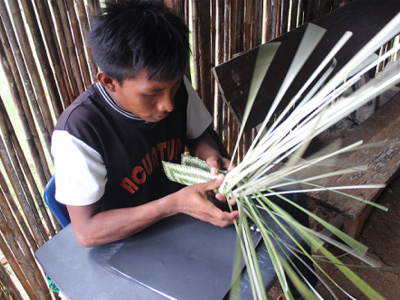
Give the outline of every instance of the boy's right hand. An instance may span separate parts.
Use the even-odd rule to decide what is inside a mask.
[[[238,218],[238,211],[229,212],[223,211],[217,207],[207,199],[207,192],[216,189],[222,184],[225,175],[219,174],[217,178],[208,182],[186,187],[176,193],[176,197],[175,207],[176,213],[182,213],[187,214],[193,217],[220,227],[224,227],[233,224],[233,221]],[[217,199],[221,201],[227,201],[225,200]]]

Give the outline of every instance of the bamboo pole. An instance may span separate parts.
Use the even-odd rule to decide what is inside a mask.
[[[67,10],[70,22],[70,26],[72,30],[71,33],[74,39],[75,43],[75,47],[76,55],[78,59],[80,68],[82,75],[84,85],[84,89],[92,84],[91,79],[85,53],[81,34],[77,16],[74,7],[73,1],[66,1]]]
[[[37,245],[40,246],[44,244],[44,239],[42,233],[43,232],[42,227],[38,225],[37,220],[38,220],[37,211],[32,210],[29,204],[33,200],[29,199],[31,196],[28,188],[23,177],[20,183],[18,176],[22,173],[16,171],[13,166],[12,161],[15,162],[14,158],[15,154],[10,157],[8,153],[4,144],[3,139],[0,138],[0,157],[15,192],[20,203],[25,216],[28,222],[30,228],[34,236]],[[25,195],[24,191],[24,187],[27,192]]]
[[[25,19],[30,30],[34,45],[36,54],[38,58],[43,75],[44,80],[46,84],[47,89],[56,119],[60,116],[63,110],[60,95],[59,95],[54,76],[50,66],[49,58],[47,56],[43,38],[39,28],[38,24],[33,7],[32,2],[25,0],[20,0],[24,11]]]
[[[289,13],[289,0],[282,0],[282,13],[281,26],[280,35],[284,34],[284,33],[288,32]]]
[[[97,9],[97,5],[94,0],[87,0],[87,9],[89,17],[90,20],[95,14],[96,16]]]
[[[4,1],[0,1],[0,15],[3,22],[2,22],[0,31],[2,43],[4,48],[7,39],[8,40],[13,50],[14,55],[16,64],[18,67],[18,71],[24,84],[18,86],[19,94],[24,94],[23,90],[25,89],[30,101],[31,106],[41,133],[43,137],[48,153],[50,153],[51,141],[50,134],[45,125],[41,111],[36,100],[36,96],[31,83],[30,77],[27,70],[25,66],[25,62],[18,44],[7,10],[6,10]]]
[[[1,23],[0,25],[0,39],[4,42],[0,46],[0,51],[1,65],[7,79],[10,92],[22,126],[25,135],[25,139],[28,145],[36,171],[37,171],[38,178],[42,188],[46,185],[47,180],[51,177],[49,169],[44,152],[29,106],[23,89],[23,85],[8,42],[5,36],[5,32]]]
[[[245,0],[244,11],[244,24],[243,37],[244,51],[247,51],[251,49],[253,45],[253,40],[252,42],[253,36],[252,32],[253,30],[253,19],[254,5],[254,1],[252,0]]]
[[[229,57],[230,45],[230,32],[231,4],[231,0],[224,0],[224,18],[223,37],[224,35],[223,42],[223,62],[228,61]],[[228,145],[229,135],[229,112],[227,104],[223,102],[222,109],[221,132],[222,143],[229,153]]]
[[[92,0],[93,2],[95,13],[99,12],[101,8],[100,1],[101,0]]]
[[[55,35],[54,29],[49,19],[51,16],[47,2],[44,2],[44,0],[35,0],[35,4],[38,14],[46,44],[52,66],[62,100],[63,108],[64,109],[69,106],[72,101],[72,95],[71,88],[68,82],[64,82],[67,76],[59,50],[59,48],[57,45],[57,39]]]
[[[230,17],[229,26],[229,55],[228,59],[231,59],[236,52],[236,28],[237,18],[236,11],[237,3],[236,5],[237,0],[231,0],[230,4],[230,8],[229,13],[230,11],[229,19]],[[232,154],[233,150],[232,146],[234,138],[233,136],[234,132],[234,126],[233,117],[229,109],[228,110],[228,122],[227,120],[228,126],[228,132],[227,149],[228,153]]]
[[[194,82],[195,88],[201,99],[202,97],[200,67],[199,42],[199,37],[198,6],[198,0],[192,0],[192,40],[193,58],[194,70],[193,68],[194,78]]]
[[[256,8],[254,19],[255,17],[255,28],[254,33],[255,47],[259,46],[262,42],[262,38],[263,18],[263,1],[261,0],[256,0],[255,10]]]
[[[209,75],[210,73],[210,105],[212,106],[213,116],[215,119],[216,110],[215,105],[216,99],[215,92],[215,88],[216,88],[214,79],[212,73],[212,69],[215,67],[216,63],[216,9],[216,0],[211,0],[211,4],[210,9],[211,13],[210,14],[211,32],[210,49],[211,61],[210,70]]]
[[[279,20],[278,17],[278,4],[279,0],[271,0],[271,21],[270,32],[271,30],[270,38],[273,39],[278,35],[276,28],[276,25]]]
[[[4,141],[0,138],[0,145],[1,159],[15,191],[17,192],[18,198],[26,216],[30,216],[32,218],[28,218],[28,222],[32,231],[33,231],[37,245],[41,246],[47,239],[47,235],[42,225],[28,186],[20,166],[10,138],[7,132],[7,128],[4,121],[3,112],[0,112],[0,123]]]
[[[0,249],[13,271],[18,280],[21,284],[30,299],[35,299],[36,297],[35,293],[30,283],[27,279],[24,273],[16,259],[12,253],[2,235],[0,235]]]
[[[265,43],[273,39],[273,25],[272,27],[273,21],[272,2],[276,0],[265,0],[265,10],[264,27],[263,32],[264,30],[264,37],[263,42]]]
[[[305,12],[306,0],[297,0],[299,1],[298,16],[298,22],[297,26],[300,26],[304,24],[305,22]]]
[[[190,0],[184,0],[184,17],[183,15],[185,23],[189,29],[190,26],[189,25],[191,21],[190,18],[189,1],[192,1]]]
[[[254,22],[254,10],[255,6],[254,0],[245,0],[244,3],[243,33],[243,43],[244,51],[247,51],[253,48],[254,43],[255,43],[253,34],[255,25]],[[252,140],[251,132],[249,132],[244,134],[243,142],[243,146],[240,155],[242,159],[250,146]]]
[[[8,5],[9,5],[11,14],[13,18],[13,22],[20,44],[25,60],[25,62],[30,74],[35,92],[40,106],[40,110],[43,116],[45,123],[46,128],[49,134],[51,135],[54,129],[54,124],[45,93],[44,89],[32,51],[27,35],[25,28],[24,22],[17,2],[8,0]],[[5,3],[1,1],[2,18],[6,11]],[[6,26],[7,32],[11,29]]]
[[[28,227],[19,209],[15,200],[11,194],[5,179],[2,173],[0,171],[0,185],[1,189],[4,194],[4,198],[6,199],[9,206],[16,218],[20,227],[23,232],[25,237],[33,251],[35,252],[38,248],[36,243],[33,237],[30,232]],[[6,204],[3,204],[1,209],[6,208]]]
[[[214,113],[213,100],[210,88],[211,86],[211,55],[210,28],[210,1],[199,0],[195,0],[194,2],[197,9],[198,38],[199,43],[198,44],[199,53],[202,53],[199,55],[200,77],[200,85],[201,95],[203,102],[212,116]]]
[[[24,255],[19,246],[13,234],[4,217],[2,213],[0,213],[0,229],[5,239],[13,254],[17,260],[27,279],[34,290],[36,298],[43,299],[52,299],[48,290],[48,288],[46,292],[46,287],[42,287],[38,281],[37,278],[43,277],[40,272],[36,274],[31,268],[31,266]]]
[[[237,0],[231,0],[230,5],[230,9],[229,36],[229,59],[233,58],[236,52],[236,24],[237,20],[236,9],[237,3],[236,5]]]
[[[67,13],[64,0],[57,0],[58,9],[61,19],[61,24],[63,28],[64,37],[65,41],[68,51],[68,56],[71,62],[72,68],[72,73],[70,78],[71,82],[73,80],[77,83],[78,89],[79,94],[83,93],[85,89],[84,87],[83,80],[81,74],[81,70],[78,61],[76,52],[76,48],[73,41],[71,30],[69,26],[69,22]]]
[[[11,157],[13,161],[13,165],[17,172],[19,181],[24,182],[23,187],[26,183],[23,172],[24,171],[29,183],[30,188],[33,192],[35,199],[36,199],[36,204],[33,200],[33,199],[28,192],[28,190],[25,190],[28,197],[29,205],[34,213],[36,218],[37,225],[41,227],[42,235],[47,242],[48,237],[46,232],[42,225],[40,218],[36,210],[36,205],[38,206],[40,210],[45,221],[49,231],[52,236],[55,234],[54,230],[42,200],[42,198],[24,155],[16,137],[15,133],[11,127],[11,123],[8,118],[4,105],[2,101],[0,101],[0,125],[7,149],[8,152],[11,153]]]
[[[54,229],[49,217],[47,211],[43,202],[42,196],[37,186],[34,178],[19,142],[3,102],[1,98],[0,99],[0,118],[0,126],[4,137],[8,136],[11,137],[11,141],[12,145],[8,143],[6,143],[9,152],[14,151],[16,152],[18,161],[21,166],[28,181],[35,198],[36,204],[33,202],[31,203],[32,207],[36,209],[36,206],[41,210],[42,216],[49,231],[51,236],[55,235]],[[45,240],[47,240],[47,234],[45,234]],[[37,221],[41,224],[41,220]]]
[[[200,76],[200,82],[201,95],[203,102],[205,106],[212,116],[214,115],[214,109],[213,100],[210,87],[211,87],[211,48],[210,25],[211,21],[210,14],[210,0],[195,0],[196,5],[197,9],[197,14],[199,27],[198,28],[198,37]]]
[[[277,0],[276,10],[275,25],[275,38],[281,35],[281,16],[282,0]]]
[[[79,91],[77,81],[74,76],[74,73],[66,44],[66,40],[63,28],[60,12],[58,7],[57,0],[49,0],[51,7],[51,13],[52,11],[55,26],[56,36],[58,36],[58,42],[61,52],[60,51],[65,67],[67,76],[64,78],[65,80],[71,88],[72,96],[71,98],[74,99],[80,94]]]
[[[62,28],[59,32],[57,25],[60,21],[60,16],[58,10],[57,4],[51,2],[55,0],[38,0],[42,1],[46,14],[50,18],[49,23],[51,31],[51,36],[56,46],[55,47],[62,72],[62,77],[68,94],[69,100],[69,104],[64,107],[65,109],[75,99],[75,91],[77,91],[76,81],[71,82],[69,79],[69,75],[68,70],[70,70],[71,66],[70,62],[64,59],[68,56],[64,56],[64,49],[66,52],[66,48],[65,44],[60,44],[63,33]],[[55,7],[53,10],[53,5]],[[61,34],[59,39],[59,34]]]
[[[298,0],[292,0],[291,15],[290,26],[290,30],[297,28],[298,20]]]
[[[216,14],[217,12],[216,21],[216,44],[217,48],[216,59],[216,65],[221,64],[224,60],[224,25],[223,27],[224,21],[224,8],[225,0],[217,0],[217,7]],[[223,140],[222,128],[223,110],[223,102],[221,94],[218,88],[216,86],[215,90],[216,98],[214,108],[215,106],[215,113],[214,126],[215,130],[221,139]]]
[[[11,279],[8,273],[4,267],[0,265],[0,280],[2,284],[3,295],[7,298],[4,299],[11,300],[23,300],[23,298],[18,289],[15,285],[13,281]],[[5,296],[8,295],[10,296]]]
[[[235,37],[236,35],[235,42],[235,56],[244,51],[244,0],[236,0],[236,22],[233,24],[236,24],[235,28],[236,32]],[[231,144],[230,146],[233,151],[235,146],[238,134],[238,128],[236,120],[232,116],[231,121],[233,124],[231,138]],[[244,138],[240,138],[239,147],[236,164],[238,164],[242,160],[245,149]]]
[[[36,262],[20,228],[16,222],[15,218],[11,211],[10,207],[5,199],[3,192],[0,198],[0,205],[2,214],[6,221],[12,233],[20,248],[32,269],[37,275],[36,276],[38,280],[42,287],[46,288],[47,286],[43,276],[41,276],[41,273],[36,263]],[[34,252],[38,248],[33,248]]]
[[[235,41],[236,44],[235,49],[235,55],[244,51],[244,41],[243,43],[244,35],[244,29],[243,31],[244,23],[244,0],[236,0],[236,24],[235,28],[236,32],[235,37],[236,35]]]
[[[92,54],[90,48],[87,43],[86,40],[87,35],[90,29],[87,13],[85,7],[83,0],[74,0],[75,5],[78,11],[79,21],[81,25],[81,30],[83,38],[83,41],[86,49],[88,65],[89,65],[89,69],[91,74],[91,80],[93,84],[96,80],[97,70],[97,66],[93,60]]]

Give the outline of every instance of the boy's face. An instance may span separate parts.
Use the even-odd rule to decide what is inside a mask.
[[[157,122],[167,117],[169,113],[173,110],[175,105],[174,98],[176,93],[182,82],[182,76],[168,82],[155,81],[147,79],[148,71],[142,71],[136,78],[124,80],[122,85],[120,85],[113,79],[109,77],[104,73],[100,72],[97,77],[98,79],[108,91],[109,94],[116,104],[123,109],[135,115],[148,122]],[[109,78],[104,78],[105,76]]]

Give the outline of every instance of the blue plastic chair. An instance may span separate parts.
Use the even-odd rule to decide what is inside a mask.
[[[71,222],[70,219],[66,206],[55,199],[55,177],[54,174],[47,184],[44,191],[44,199],[47,205],[55,216],[63,228],[65,227]]]

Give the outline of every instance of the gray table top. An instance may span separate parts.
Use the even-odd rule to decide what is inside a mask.
[[[45,271],[64,294],[70,299],[88,300],[96,299],[100,300],[105,299],[165,299],[164,297],[152,291],[120,273],[109,266],[106,262],[125,244],[123,240],[92,248],[85,248],[80,245],[76,239],[71,225],[68,225],[44,245],[36,251],[35,255],[38,261]],[[268,288],[276,281],[276,275],[266,247],[262,241],[257,248],[257,253],[266,288]],[[243,271],[241,283],[237,289],[241,289],[242,299],[253,299],[249,282],[247,271]],[[294,243],[290,239],[276,223],[269,219],[268,222],[273,230],[285,241],[294,246]],[[226,275],[230,277],[231,273]]]

